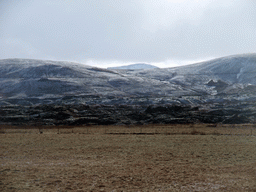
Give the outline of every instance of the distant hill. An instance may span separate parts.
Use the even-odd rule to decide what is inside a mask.
[[[146,68],[147,64],[136,64],[124,69],[104,69],[71,62],[27,59],[8,59],[0,60],[0,124],[5,123],[18,125],[32,123],[36,125],[58,125],[63,124],[68,125],[93,124],[129,124],[196,123],[200,122],[207,123],[256,123],[256,54],[245,54],[225,57],[190,65],[172,68]]]
[[[43,60],[25,59],[8,59],[0,60],[0,105],[17,104],[24,104],[26,100],[28,104],[47,103],[84,103],[91,104],[95,103],[112,104],[132,104],[136,103],[153,104],[156,102],[163,103],[184,103],[188,104],[212,101],[217,102],[225,100],[236,99],[249,99],[254,100],[256,97],[256,54],[244,54],[225,57],[190,65],[172,68],[167,68],[163,69],[147,64],[137,64],[115,68],[103,69],[72,62]],[[203,97],[203,100],[193,99],[180,99],[183,97]],[[141,98],[139,100],[133,98]]]
[[[182,66],[174,69],[172,69],[178,73],[182,73],[189,74],[189,73],[202,75],[207,74],[212,76],[213,74],[216,78],[233,83],[246,83],[255,84],[256,86],[256,56],[255,52],[250,54],[243,54],[228,56],[211,60],[203,62],[185,66]]]
[[[140,63],[141,64],[134,64],[128,65],[117,67],[110,67],[107,69],[128,69],[132,70],[137,69],[154,69],[159,68],[153,65]]]

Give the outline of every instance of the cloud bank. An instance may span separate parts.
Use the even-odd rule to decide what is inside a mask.
[[[86,0],[38,1],[22,0],[24,1],[0,1],[0,45],[1,49],[0,58],[28,58],[62,60],[68,60],[89,63],[100,67],[139,62],[155,64],[167,67],[189,62],[235,54],[252,52],[256,52],[256,40],[255,36],[256,26],[256,3],[252,0],[245,1],[241,0],[163,0],[156,1],[152,0],[112,0],[104,1]]]

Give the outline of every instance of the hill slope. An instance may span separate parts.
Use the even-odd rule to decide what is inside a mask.
[[[28,100],[27,104],[32,104],[44,102],[53,103],[57,102],[86,103],[107,103],[131,104],[135,102],[148,104],[149,103],[181,103],[193,103],[204,102],[210,99],[228,99],[235,98],[235,95],[247,99],[254,98],[256,93],[256,54],[246,54],[220,58],[196,64],[173,68],[168,68],[164,69],[156,68],[144,70],[114,70],[97,68],[77,63],[57,61],[50,61],[26,59],[10,59],[0,60],[0,104],[3,105],[13,103],[21,104]],[[200,96],[205,98],[200,100],[190,99],[186,101],[179,98],[182,96],[191,97]]]
[[[84,97],[106,98],[111,96],[120,97],[129,97],[149,95],[154,95],[158,96],[163,94],[161,91],[172,90],[176,90],[175,85],[170,84],[166,86],[164,83],[157,81],[145,78],[134,76],[127,74],[121,74],[117,72],[106,69],[97,68],[83,65],[81,64],[69,62],[49,61],[25,59],[6,59],[4,60],[0,60],[0,95],[2,100],[11,99],[25,99],[29,98],[38,99],[47,99],[69,97],[75,97],[79,96]],[[157,86],[152,88],[152,85],[159,85]],[[164,89],[160,90],[162,86]]]
[[[232,92],[239,91],[238,94],[242,91],[254,90],[256,83],[256,54],[245,54],[241,55],[237,55],[220,58],[200,63],[184,66],[173,68],[160,69],[150,70],[146,72],[133,72],[133,75],[140,76],[175,84],[180,85],[182,89],[189,88],[199,93],[213,94],[222,93],[226,93],[228,94]],[[211,84],[207,84],[212,81],[215,82],[215,85]],[[222,86],[222,89],[218,88],[218,86]]]

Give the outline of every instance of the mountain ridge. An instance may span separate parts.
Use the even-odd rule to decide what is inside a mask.
[[[219,58],[198,64],[173,68],[160,68],[141,70],[114,70],[98,68],[77,63],[56,61],[30,60],[22,59],[0,60],[0,124],[19,125],[31,125],[35,126],[42,125],[89,125],[94,124],[98,125],[161,124],[198,123],[256,123],[256,58],[256,54]]]
[[[47,99],[51,103],[56,102],[56,97],[61,102],[68,102],[64,98],[70,97],[73,102],[94,103],[92,102],[113,103],[129,103],[134,101],[134,98],[149,98],[147,103],[155,103],[157,100],[162,102],[171,103],[180,97],[195,96],[210,97],[215,96],[228,98],[233,97],[235,93],[244,95],[246,98],[250,97],[254,97],[256,88],[256,54],[245,54],[224,57],[190,65],[172,68],[158,68],[143,70],[115,70],[98,68],[73,62],[29,59],[8,59],[0,60],[0,104],[4,105],[18,99],[36,100],[40,102]],[[188,103],[195,103],[192,98]],[[110,97],[117,98],[115,100]],[[147,101],[144,99],[142,103]],[[179,102],[187,102],[179,100]],[[99,100],[94,98],[100,98]]]
[[[159,68],[155,66],[150,64],[139,63],[137,64],[133,64],[127,65],[116,67],[109,67],[106,69],[112,69],[110,70],[119,69],[128,69],[132,70],[141,69],[139,70],[144,69],[152,69]]]

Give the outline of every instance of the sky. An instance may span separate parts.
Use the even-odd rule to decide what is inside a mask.
[[[58,60],[73,61],[100,67],[107,67],[138,63],[146,63],[155,65],[159,67],[171,67],[194,63],[219,57],[237,54],[256,52],[256,0],[250,0],[125,0],[18,0],[0,0],[0,59],[15,58]]]

